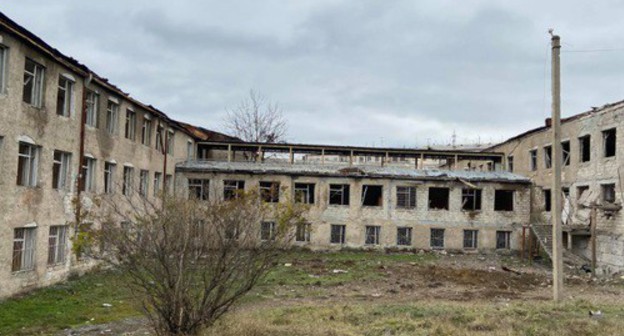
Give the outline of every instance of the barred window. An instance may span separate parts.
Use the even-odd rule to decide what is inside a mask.
[[[366,226],[365,229],[365,244],[368,245],[379,245],[380,241],[380,231],[381,227],[379,226]]]
[[[464,230],[463,248],[467,249],[476,249],[478,246],[478,230]]]
[[[412,228],[410,227],[401,227],[397,228],[397,245],[404,246],[408,246],[412,244]]]
[[[430,246],[433,248],[444,248],[444,234],[445,230],[443,229],[431,229],[430,232]]]
[[[416,207],[416,187],[410,186],[397,186],[397,208],[412,209]]]

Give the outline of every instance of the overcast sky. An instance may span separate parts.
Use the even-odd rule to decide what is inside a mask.
[[[228,1],[145,0],[69,1],[17,0],[3,2],[1,11],[66,54],[78,59],[139,100],[157,107],[176,119],[221,131],[225,109],[235,106],[253,88],[280,104],[289,123],[288,141],[333,144],[408,146],[449,143],[454,130],[459,143],[499,141],[523,131],[541,125],[550,112],[550,64],[548,27],[562,36],[562,105],[564,117],[624,99],[624,19],[624,4],[618,1],[464,1],[372,1],[362,0],[340,1],[313,0],[283,1],[272,0]],[[603,52],[566,52],[566,50],[621,49]]]

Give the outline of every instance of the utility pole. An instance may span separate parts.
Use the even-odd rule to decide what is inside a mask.
[[[560,37],[556,35],[550,30],[551,37],[552,59],[552,117],[552,163],[553,175],[551,199],[552,209],[551,213],[552,229],[552,235],[553,295],[554,302],[562,300],[563,278],[562,241],[562,220],[561,218],[562,206],[561,172],[562,156],[560,126],[560,50]]]

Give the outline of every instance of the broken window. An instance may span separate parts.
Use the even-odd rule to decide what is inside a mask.
[[[514,205],[514,190],[495,190],[495,194],[494,211],[513,211]]]
[[[602,200],[607,203],[614,203],[616,199],[615,186],[615,184],[603,184],[602,186],[601,184],[602,194]]]
[[[330,243],[335,244],[344,244],[345,242],[346,225],[336,225],[332,224],[331,226],[330,239]]]
[[[163,153],[163,137],[162,132],[163,134],[163,128],[162,126],[158,126],[156,131],[155,142],[155,149],[161,153]]]
[[[476,249],[478,246],[478,230],[464,230],[463,244],[463,248],[466,249]]]
[[[496,231],[496,249],[510,249],[511,245],[510,243],[511,231]]]
[[[314,204],[315,200],[314,201],[315,184],[311,183],[295,183],[294,191],[295,201],[297,203],[310,204]]]
[[[552,146],[545,146],[544,149],[544,164],[545,169],[548,169],[552,167]]]
[[[24,186],[35,187],[37,184],[37,178],[39,155],[40,148],[34,145],[22,142],[19,143],[18,164],[17,185]]]
[[[135,140],[136,124],[136,114],[133,110],[127,109],[126,112],[126,117],[125,134],[125,138],[132,140]]]
[[[48,265],[55,265],[65,263],[66,232],[67,226],[51,226],[49,230],[48,249]]]
[[[410,227],[398,227],[397,230],[397,245],[404,246],[408,246],[412,244],[412,228]]]
[[[591,149],[590,145],[591,143],[590,138],[591,140],[590,135],[584,135],[586,136],[579,137],[579,152],[580,162],[586,162],[590,161],[591,157]]]
[[[514,170],[514,157],[512,156],[508,156],[507,159],[507,168],[508,172],[513,172]]]
[[[60,151],[55,150],[53,155],[52,188],[61,190],[66,188],[69,175],[69,170],[71,159],[71,153]]]
[[[347,184],[330,184],[329,191],[329,205],[349,205],[349,192],[350,186]]]
[[[445,188],[429,187],[429,209],[440,209],[449,210],[449,188]]]
[[[383,187],[379,185],[363,185],[362,190],[362,196],[361,201],[363,206],[383,206]]]
[[[261,230],[260,234],[261,236],[261,240],[264,241],[275,240],[275,222],[262,222],[261,225]]]
[[[80,180],[81,191],[87,191],[91,192],[95,191],[95,181],[94,181],[96,161],[94,158],[85,156],[83,159],[81,170],[81,176],[80,174],[81,182]]]
[[[124,166],[123,179],[122,194],[126,196],[130,196],[132,192],[133,184],[133,173],[134,169],[133,168],[128,166]]]
[[[537,161],[538,161],[537,157],[538,157],[537,153],[537,149],[534,149],[529,151],[530,161],[530,167],[529,167],[531,171],[536,171],[537,169]]]
[[[119,104],[116,103],[110,100],[109,100],[107,104],[107,105],[106,127],[108,134],[112,135],[116,134],[117,130],[118,117],[119,113]]]
[[[310,242],[311,230],[311,224],[309,223],[303,222],[305,223],[298,223],[296,227],[296,231],[295,240],[298,242]]]
[[[562,157],[562,165],[565,166],[569,166],[570,162],[570,141],[565,141],[561,143]]]
[[[43,103],[44,69],[44,67],[28,58],[26,58],[25,63],[23,97],[23,101],[35,107],[41,107]]]
[[[261,198],[264,202],[275,203],[279,202],[279,190],[280,182],[260,182],[260,194]]]
[[[149,171],[145,170],[141,170],[140,172],[139,189],[139,194],[144,197],[148,196],[149,180]]]
[[[604,156],[607,157],[612,157],[616,155],[616,128],[606,130],[602,131],[603,139]]]
[[[543,191],[544,203],[544,211],[549,212],[551,211],[551,196],[552,198],[551,190],[547,189],[544,189]]]
[[[158,172],[155,172],[154,175],[154,190],[153,194],[155,197],[158,196],[161,187],[162,173]]]
[[[410,209],[414,209],[416,206],[416,187],[412,186],[397,186],[397,208]]]
[[[167,133],[167,142],[166,140],[167,148],[167,154],[172,155],[174,154],[174,141],[175,133],[171,130],[170,129]]]
[[[245,183],[245,181],[241,180],[224,180],[224,199],[226,200],[230,200],[235,198],[238,197],[244,193]]]
[[[189,140],[188,142],[187,140],[187,160],[192,160],[194,157],[194,149],[193,142]]]
[[[583,193],[588,192],[589,190],[589,186],[579,186],[576,188],[577,196],[577,200],[578,200],[582,197]]]
[[[189,198],[194,198],[200,200],[205,201],[209,199],[209,179],[188,179]]]
[[[57,100],[57,107],[56,109],[57,115],[68,117],[70,116],[71,106],[73,95],[73,87],[74,83],[70,80],[62,75],[60,75],[58,83]]]
[[[145,114],[143,121],[141,136],[141,143],[144,145],[149,146],[151,143],[152,123],[152,121]]]
[[[445,230],[443,229],[431,229],[430,232],[430,247],[433,248],[444,248],[444,234]]]
[[[31,270],[34,269],[35,263],[36,228],[32,228],[18,228],[14,229],[13,253],[12,260],[12,272]]]
[[[114,178],[116,166],[117,165],[111,162],[105,162],[104,171],[104,193],[110,194],[114,192]]]
[[[98,127],[98,117],[99,95],[92,91],[87,91],[86,98],[86,113],[85,124],[92,127]]]
[[[478,189],[470,189],[464,188],[466,189],[462,189],[462,210],[469,211],[481,211],[482,190]]]
[[[365,229],[365,244],[368,245],[379,245],[380,239],[380,231],[381,227],[379,226],[366,226]]]

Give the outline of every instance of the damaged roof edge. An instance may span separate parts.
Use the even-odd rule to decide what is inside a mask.
[[[608,109],[614,107],[618,105],[624,105],[624,100],[620,100],[615,102],[606,104],[599,108],[597,108],[584,112],[565,118],[560,119],[562,125],[576,120],[596,114],[604,112]],[[492,150],[498,147],[513,141],[518,140],[529,135],[550,129],[550,126],[542,126],[526,131],[510,138],[504,141],[489,147],[482,149],[483,152]]]
[[[359,167],[358,171],[346,171],[344,166],[302,165],[274,165],[234,162],[182,162],[176,166],[176,172],[201,173],[219,173],[251,175],[275,175],[298,176],[325,177],[385,179],[398,180],[427,181],[457,181],[462,183],[471,182],[486,182],[512,184],[531,184],[530,178],[506,172],[482,172],[460,171],[428,170],[423,170],[389,167]]]
[[[93,71],[88,67],[72,57],[66,55],[57,49],[47,43],[39,37],[11,19],[2,12],[0,12],[0,29],[5,31],[26,44],[42,53],[76,73],[78,75],[86,78],[92,75],[95,82],[103,88],[115,94],[123,97],[131,103],[142,109],[154,114],[165,120],[177,129],[198,140],[203,140],[198,138],[187,129],[182,126],[180,122],[173,119],[155,107],[141,102],[111,83],[106,78],[99,75]]]

